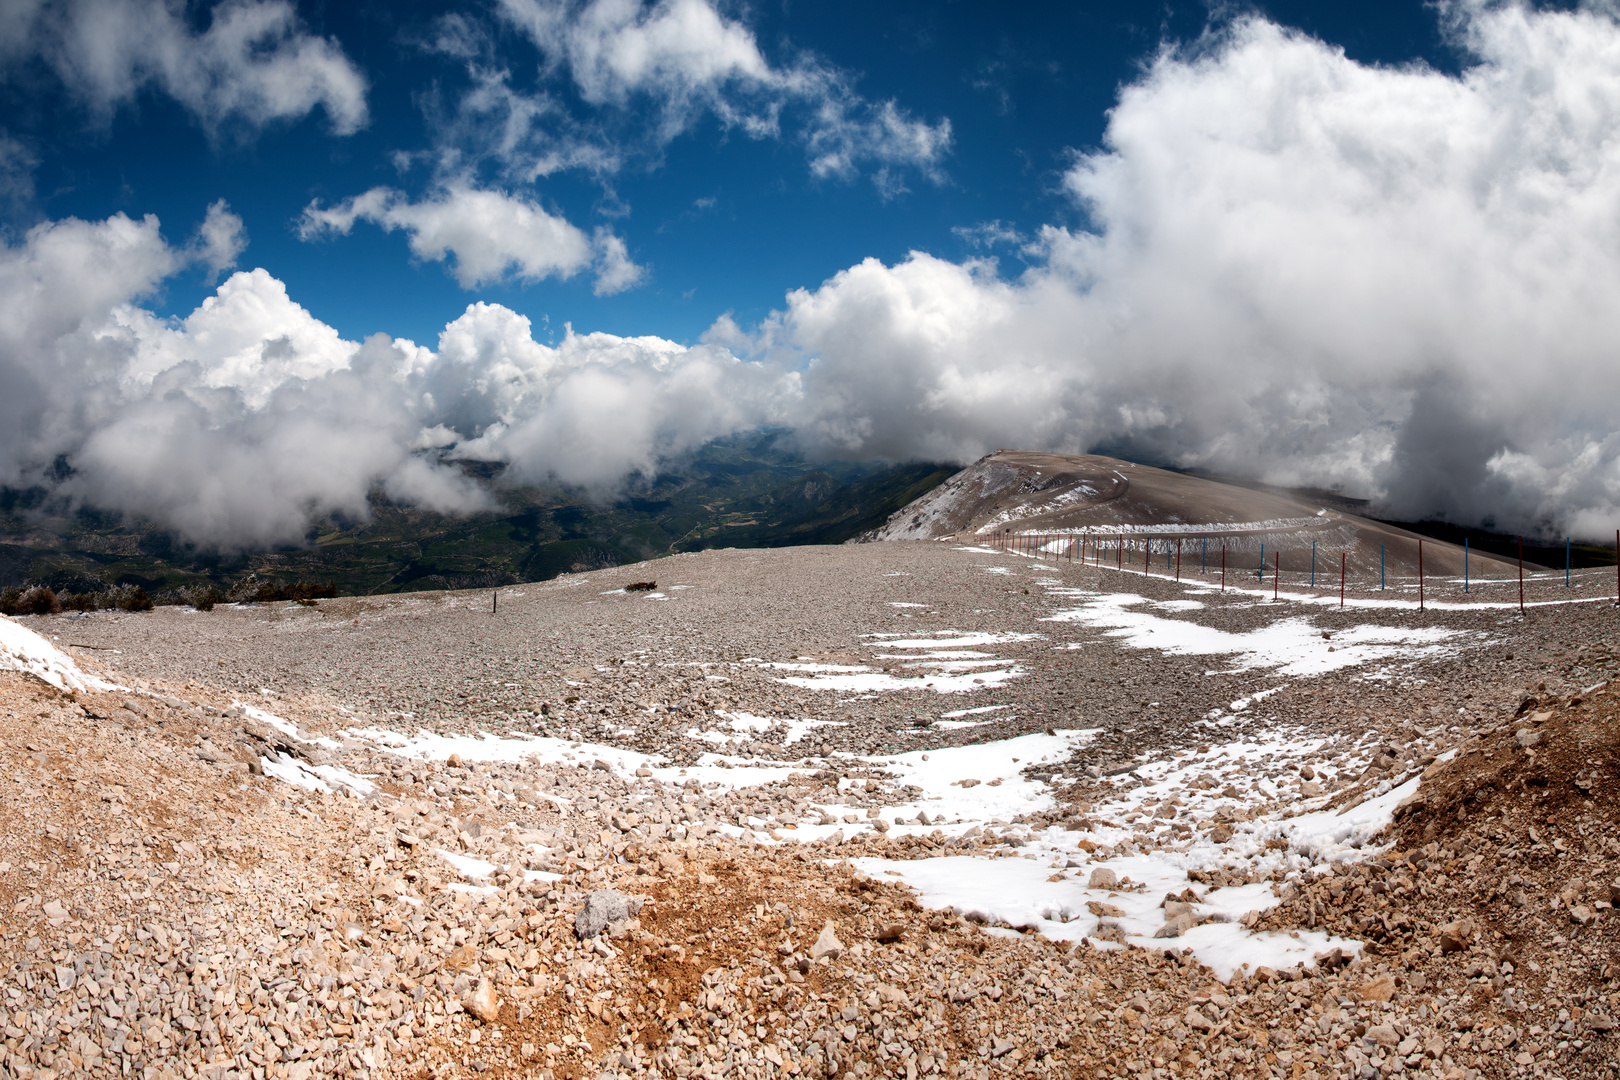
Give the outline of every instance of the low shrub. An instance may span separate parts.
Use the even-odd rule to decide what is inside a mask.
[[[127,586],[118,588],[116,594],[115,604],[118,610],[129,612],[140,612],[151,611],[154,605],[152,600],[144,588],[138,585],[131,587]]]
[[[181,591],[181,598],[200,612],[212,611],[216,604],[225,599],[212,584],[208,585],[192,587]]]
[[[12,609],[6,614],[23,615],[37,615],[60,614],[63,608],[54,591],[47,587],[35,585],[21,589],[11,605]]]
[[[318,599],[337,597],[336,582],[319,583],[299,580],[290,584],[258,579],[256,575],[250,575],[232,587],[228,594],[228,599],[234,602],[248,602],[267,603],[281,601],[292,601],[308,604]]]

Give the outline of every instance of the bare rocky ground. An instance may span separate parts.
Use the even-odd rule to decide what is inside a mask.
[[[123,689],[66,693],[23,673],[0,672],[0,991],[5,997],[3,1069],[12,1076],[1144,1076],[1614,1076],[1620,980],[1613,907],[1620,884],[1614,710],[1607,682],[1619,662],[1612,604],[1456,611],[1315,607],[932,542],[709,553],[502,591],[401,597],[20,621]],[[1093,899],[1047,919],[935,907],[886,869],[971,856],[988,872],[1034,860],[1045,880]],[[1259,887],[1273,895],[1240,922],[1270,941],[1330,932],[1358,945],[1279,968],[1254,962],[1222,982],[1199,933],[1222,930],[1218,898]],[[962,797],[1028,782],[1047,794],[1020,813],[929,812],[900,764],[955,747],[987,760]],[[1290,623],[1316,642],[1314,674],[1152,646],[1177,627],[1241,633]],[[1291,824],[1369,806],[1423,776],[1390,830],[1358,850],[1314,848]],[[1100,864],[1152,855],[1186,867],[1187,889],[1163,900]],[[488,762],[417,733],[535,736],[535,755]],[[997,745],[1050,731],[1076,749],[991,777]],[[1447,632],[1442,646],[1372,640],[1365,629]],[[1109,637],[1116,611],[1154,613],[1139,637]],[[1145,904],[1165,926],[1144,935],[1127,915]]]

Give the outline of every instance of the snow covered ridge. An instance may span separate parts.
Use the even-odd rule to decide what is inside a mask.
[[[60,690],[67,691],[95,690],[100,691],[120,690],[124,688],[84,672],[73,659],[45,638],[9,616],[0,616],[0,670],[12,670],[31,673]]]

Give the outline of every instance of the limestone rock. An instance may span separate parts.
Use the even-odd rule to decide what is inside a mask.
[[[825,956],[835,958],[842,954],[846,948],[836,935],[833,922],[829,920],[824,925],[815,942],[810,949],[810,956],[815,959],[819,959]]]
[[[1362,1001],[1387,1003],[1392,1000],[1396,989],[1395,982],[1392,976],[1385,975],[1357,988],[1354,992],[1354,996]]]
[[[1183,1022],[1190,1030],[1207,1033],[1214,1030],[1215,1024],[1207,1017],[1195,1008],[1189,1007],[1184,1015]]]
[[[1197,917],[1188,910],[1166,920],[1165,924],[1154,934],[1155,938],[1172,938],[1181,936],[1197,925]]]
[[[1471,942],[1475,931],[1471,920],[1463,919],[1446,924],[1441,928],[1440,943],[1442,951],[1447,953],[1461,951],[1467,948]]]
[[[464,1003],[467,1009],[486,1023],[492,1023],[499,1017],[500,1001],[489,978],[482,978],[475,989],[467,993]]]
[[[1382,1024],[1367,1028],[1366,1036],[1379,1045],[1388,1048],[1395,1048],[1401,1041],[1400,1035],[1392,1025]]]
[[[626,925],[640,910],[643,902],[638,898],[630,897],[610,888],[593,892],[587,896],[585,905],[575,918],[575,934],[580,941],[599,937],[604,931],[615,937],[623,933]]]

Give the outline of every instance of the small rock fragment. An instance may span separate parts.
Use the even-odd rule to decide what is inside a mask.
[[[1365,1035],[1379,1045],[1388,1048],[1396,1047],[1401,1041],[1401,1037],[1392,1025],[1380,1024],[1368,1028]]]
[[[1441,928],[1440,943],[1442,951],[1447,953],[1461,951],[1467,948],[1474,936],[1474,926],[1470,920],[1465,919],[1446,924]]]
[[[819,959],[825,956],[835,959],[844,952],[845,946],[836,936],[833,922],[829,919],[824,925],[815,942],[810,949],[810,956],[815,959]]]
[[[1394,977],[1386,975],[1363,985],[1354,991],[1354,996],[1362,1001],[1387,1003],[1392,1000],[1396,989]]]
[[[492,1023],[499,1017],[500,1001],[489,978],[482,978],[476,988],[468,993],[464,1003],[467,1009],[486,1023]]]
[[[642,903],[639,898],[628,897],[616,890],[607,889],[594,891],[587,897],[585,905],[575,918],[575,934],[580,941],[597,937],[605,931],[616,937],[623,932],[628,921],[638,913]]]
[[[1116,873],[1111,869],[1104,867],[1100,867],[1093,870],[1088,881],[1088,888],[1097,889],[1115,889],[1118,885],[1118,878]]]

